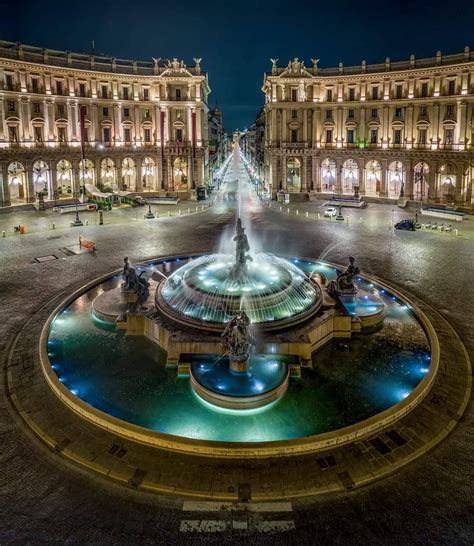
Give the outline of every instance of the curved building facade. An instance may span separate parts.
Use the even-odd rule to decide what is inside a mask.
[[[43,49],[0,40],[0,159],[2,182],[0,189],[0,206],[35,202],[40,191],[48,201],[78,197],[85,182],[103,188],[142,192],[179,192],[184,196],[206,181],[208,149],[208,113],[207,98],[210,91],[207,74],[201,71],[200,59],[194,59],[194,66],[188,67],[183,61],[154,59],[150,62],[120,60],[112,57],[95,56]],[[84,140],[84,160],[81,155],[81,140]]]
[[[265,74],[262,90],[265,95],[265,170],[266,182],[273,193],[281,189],[297,198],[302,194],[323,193],[352,195],[360,191],[361,195],[395,199],[402,195],[415,200],[454,204],[470,207],[474,204],[473,178],[474,104],[474,55],[467,46],[462,54],[444,56],[439,52],[432,59],[416,59],[413,55],[408,62],[392,62],[387,58],[384,64],[369,65],[364,62],[358,67],[318,68],[319,59],[312,59],[312,67],[297,59],[290,61],[286,67],[279,67],[277,58],[272,60],[272,70]]]

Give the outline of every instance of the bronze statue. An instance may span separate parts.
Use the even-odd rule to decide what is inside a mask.
[[[235,264],[231,272],[231,276],[234,278],[241,278],[245,272],[247,261],[252,261],[252,258],[246,254],[250,249],[249,242],[240,218],[238,218],[237,223],[235,236],[233,240],[236,244],[235,254],[236,260]]]
[[[255,341],[250,331],[250,320],[246,312],[242,310],[228,322],[222,336],[223,344],[229,355],[229,359],[241,361],[248,360],[252,345],[254,345]]]
[[[352,255],[349,259],[350,263],[344,272],[338,274],[336,280],[332,280],[328,285],[327,290],[328,294],[332,296],[346,295],[355,294],[357,291],[357,286],[353,282],[353,277],[360,273],[360,269],[354,265],[355,259]]]

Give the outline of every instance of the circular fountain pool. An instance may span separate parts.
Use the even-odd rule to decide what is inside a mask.
[[[290,380],[285,396],[263,408],[238,411],[212,406],[195,393],[188,378],[176,376],[176,367],[168,365],[165,352],[145,337],[128,335],[109,324],[95,319],[92,314],[92,302],[99,294],[117,287],[121,280],[115,275],[88,289],[60,309],[50,323],[47,333],[47,355],[57,379],[68,390],[72,397],[98,413],[162,434],[218,442],[267,442],[303,438],[342,429],[373,417],[404,401],[428,374],[430,367],[430,347],[422,326],[409,305],[383,287],[361,276],[357,280],[359,291],[356,298],[347,302],[347,313],[371,311],[382,302],[385,307],[385,321],[383,327],[375,333],[342,340],[333,340],[313,355],[313,367],[302,368],[302,378]],[[326,264],[295,258],[292,262],[304,273],[321,272],[329,281],[336,276],[336,269]],[[184,263],[204,264],[203,259],[182,258],[157,261],[151,265],[170,277]],[[200,361],[191,359],[191,367],[203,362],[201,355]],[[280,361],[286,365],[285,356]]]

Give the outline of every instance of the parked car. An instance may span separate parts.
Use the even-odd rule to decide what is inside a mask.
[[[413,220],[409,219],[405,219],[400,221],[395,224],[395,229],[400,230],[415,231],[417,228],[417,223]]]
[[[135,196],[135,200],[136,204],[141,206],[146,204],[146,200],[141,196]]]
[[[329,207],[325,210],[324,215],[324,217],[333,217],[337,215],[337,209],[333,207]]]

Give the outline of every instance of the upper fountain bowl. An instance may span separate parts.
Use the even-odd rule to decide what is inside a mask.
[[[261,253],[254,256],[239,275],[234,275],[235,267],[232,255],[216,254],[202,256],[187,263],[177,270],[165,281],[158,286],[156,297],[156,305],[163,313],[180,322],[203,329],[222,331],[225,325],[241,308],[245,309],[253,324],[259,324],[260,329],[268,330],[281,328],[298,323],[310,317],[320,308],[322,299],[320,288],[305,273],[289,260],[265,253]]]

